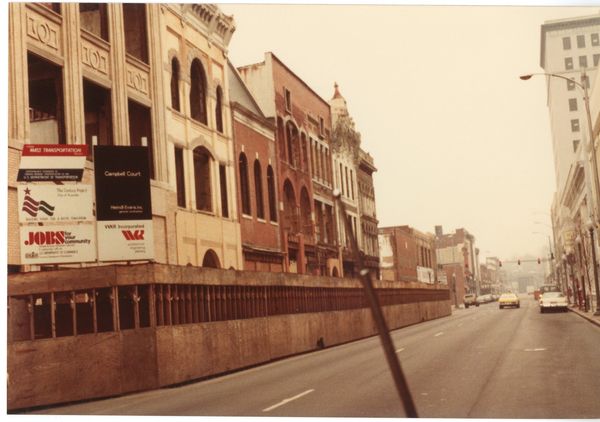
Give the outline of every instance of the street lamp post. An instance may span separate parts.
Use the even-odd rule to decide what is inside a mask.
[[[456,274],[454,273],[452,274],[453,288],[453,293],[455,305],[455,308],[458,308],[458,300],[456,294]]]
[[[589,141],[591,148],[594,186],[595,194],[595,212],[594,214],[597,226],[600,212],[600,182],[597,164],[597,160],[593,129],[589,101],[588,86],[589,78],[584,69],[581,76],[582,84],[574,80],[558,74],[552,73],[538,73],[523,75],[519,78],[523,80],[528,80],[535,75],[542,75],[550,77],[554,77],[564,79],[578,86],[583,92],[583,98],[586,112],[586,116],[589,135]],[[595,316],[600,316],[600,289],[598,277],[597,264],[595,253],[595,246],[593,236],[594,223],[592,222],[591,226],[587,228],[589,229],[592,241],[592,263],[594,270],[594,282],[596,293],[596,309]]]

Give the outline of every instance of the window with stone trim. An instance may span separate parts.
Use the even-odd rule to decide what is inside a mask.
[[[571,41],[570,37],[564,37],[562,38],[563,48],[564,50],[568,50],[571,49]]]
[[[270,221],[275,222],[277,221],[277,206],[275,188],[275,178],[273,169],[270,164],[267,168],[267,185],[268,193],[269,209],[269,213]]]
[[[63,72],[62,68],[32,53],[27,53],[28,67],[29,107],[30,135],[30,142],[34,144],[62,144],[66,143],[64,111],[63,80]]]
[[[564,60],[565,64],[565,68],[566,70],[570,70],[573,69],[573,58],[571,57],[566,57]]]
[[[260,163],[257,158],[254,162],[254,179],[256,202],[257,218],[261,219],[265,219],[264,212],[264,202],[263,198],[262,177],[262,172]]]
[[[223,121],[223,109],[222,104],[223,98],[223,92],[220,86],[217,86],[216,93],[215,115],[216,123],[216,128],[218,132],[222,133],[224,132]]]
[[[142,3],[123,3],[123,18],[125,33],[125,42],[126,52],[136,58],[147,64],[149,63],[148,58],[147,32],[146,25],[146,5]]]
[[[577,111],[578,107],[577,106],[577,100],[576,98],[572,98],[568,100],[569,102],[569,111]]]
[[[85,126],[85,141],[88,146],[89,158],[91,158],[92,147],[94,144],[101,145],[113,145],[112,125],[111,91],[84,79],[83,83]]]
[[[582,68],[587,68],[587,56],[579,56],[579,67]]]
[[[591,44],[592,46],[596,46],[600,45],[599,33],[592,33],[591,36]]]
[[[107,3],[79,3],[80,21],[81,28],[101,38],[106,41],[108,41],[108,31],[107,8]]]
[[[152,131],[152,122],[151,109],[132,100],[128,100],[129,129],[130,137],[130,145],[135,146],[141,146],[146,145],[148,149],[148,161],[150,177],[154,180],[155,176]]]
[[[184,165],[183,148],[175,147],[175,168],[176,178],[177,200],[177,206],[184,208],[186,207],[185,178]]]
[[[577,35],[576,39],[577,41],[577,47],[580,48],[585,48],[585,35]]]
[[[240,186],[240,191],[242,206],[242,213],[247,215],[251,215],[250,193],[249,184],[248,165],[248,161],[245,154],[242,152],[239,157],[238,164],[239,168]]]
[[[196,203],[196,209],[202,211],[212,211],[212,191],[211,186],[212,181],[211,176],[211,164],[212,158],[208,151],[203,147],[196,147],[193,152],[194,172]]]
[[[579,119],[572,119],[571,122],[571,128],[572,132],[579,132],[580,128]]]
[[[207,124],[207,119],[206,76],[204,68],[200,60],[196,58],[192,61],[190,74],[191,72],[190,101],[190,108],[191,118],[204,124]]]
[[[181,112],[180,101],[179,83],[180,77],[180,67],[178,59],[174,56],[171,61],[171,78],[170,82],[171,100],[171,105],[174,110]]]
[[[229,218],[228,197],[227,181],[226,172],[226,167],[224,164],[220,164],[219,167],[220,186],[221,202],[221,207],[222,217]]]

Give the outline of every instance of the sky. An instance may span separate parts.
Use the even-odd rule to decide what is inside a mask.
[[[535,77],[526,82],[519,79],[520,75],[543,71],[540,66],[540,27],[545,21],[600,13],[599,0],[584,3],[588,7],[394,5],[296,5],[220,4],[223,13],[234,15],[236,30],[229,46],[229,58],[236,67],[263,61],[265,52],[272,51],[327,102],[332,98],[336,81],[362,137],[361,147],[372,155],[378,170],[374,176],[377,215],[380,227],[402,225],[433,233],[435,225],[442,225],[446,234],[463,227],[475,236],[482,260],[488,255],[507,260],[519,257],[548,255],[548,237],[551,233],[550,209],[555,189],[555,178],[545,78]]]

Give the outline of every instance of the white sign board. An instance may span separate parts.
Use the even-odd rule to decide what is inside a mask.
[[[98,257],[99,261],[117,261],[140,260],[154,260],[153,230],[153,225],[152,220],[118,220],[114,221],[97,221],[98,248]]]
[[[24,223],[49,222],[64,222],[93,221],[93,198],[91,185],[19,185],[18,192],[19,222]]]
[[[94,238],[94,224],[80,224],[78,225],[23,226],[20,227],[21,241],[21,264],[53,264],[96,261],[96,252]]]
[[[433,269],[430,268],[417,266],[417,277],[419,282],[428,283],[433,283],[435,282],[435,278]]]

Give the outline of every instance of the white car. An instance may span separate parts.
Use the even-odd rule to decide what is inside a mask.
[[[565,313],[568,309],[568,300],[562,292],[546,292],[541,296],[539,300],[540,312],[543,313],[547,311],[554,310],[561,310]]]

